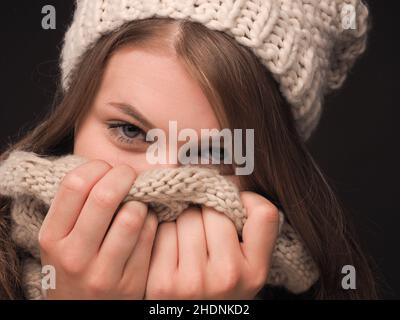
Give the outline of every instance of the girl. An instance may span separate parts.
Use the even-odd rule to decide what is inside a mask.
[[[3,153],[0,160],[5,160],[16,149],[47,156],[62,156],[72,153],[92,160],[69,173],[61,185],[41,227],[38,241],[43,264],[56,266],[58,289],[49,291],[49,298],[202,299],[216,298],[229,299],[269,298],[356,299],[376,298],[375,282],[368,260],[359,247],[339,201],[306,148],[305,142],[314,130],[320,117],[322,95],[330,89],[339,87],[357,56],[364,50],[368,9],[359,1],[250,0],[246,1],[124,1],[78,0],[73,22],[65,37],[61,59],[62,79],[55,98],[55,107],[37,127]],[[243,230],[243,242],[239,242],[232,221],[209,208],[189,208],[174,222],[158,224],[154,214],[140,201],[130,201],[112,216],[138,174],[153,167],[145,158],[149,143],[144,137],[151,128],[167,129],[169,120],[177,121],[178,129],[191,128],[198,132],[204,128],[254,129],[254,171],[248,176],[234,176],[234,166],[223,164],[216,166],[221,173],[233,179],[240,188],[242,200],[248,212],[248,219]],[[281,288],[266,286],[272,252],[278,233],[278,208],[285,212],[285,218],[299,235],[319,270],[319,279],[302,295],[294,295]],[[23,298],[19,249],[10,238],[10,199],[1,196],[0,289],[2,297],[8,299]],[[357,272],[357,288],[349,291],[342,288],[342,268],[345,264],[354,266]],[[348,8],[354,8],[357,29],[346,28],[340,19]]]

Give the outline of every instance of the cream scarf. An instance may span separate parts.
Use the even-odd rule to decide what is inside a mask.
[[[25,295],[27,299],[44,299],[46,292],[41,287],[41,267],[39,246],[37,238],[41,224],[56,193],[60,182],[67,172],[88,160],[71,154],[58,157],[43,157],[33,153],[16,150],[12,152],[7,159],[0,163],[0,194],[12,198],[11,213],[11,237],[21,252],[25,253],[22,263],[22,282]],[[245,210],[241,203],[237,187],[231,182],[219,174],[216,170],[189,166],[175,169],[153,169],[140,174],[123,202],[131,200],[137,200],[147,203],[157,213],[159,221],[174,221],[180,213],[191,204],[205,205],[225,214],[233,221],[240,236],[246,219]],[[289,224],[284,222],[282,212],[280,212],[281,222],[279,235],[273,252],[272,263],[267,283],[276,286],[283,286],[293,293],[300,293],[306,291],[317,280],[319,275],[317,267],[309,255],[301,240]]]

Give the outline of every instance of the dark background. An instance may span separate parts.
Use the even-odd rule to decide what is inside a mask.
[[[384,298],[400,298],[400,260],[399,256],[400,234],[399,142],[400,133],[398,96],[400,92],[399,79],[399,62],[400,56],[397,43],[399,39],[398,14],[399,1],[379,0],[368,1],[372,18],[372,28],[370,33],[368,50],[356,64],[342,90],[329,96],[326,101],[322,118],[318,128],[308,143],[311,152],[346,206],[350,209],[363,243],[375,260],[385,283]],[[58,60],[62,40],[68,24],[72,20],[73,0],[58,1],[26,0],[16,2],[2,1],[0,16],[0,34],[1,40],[0,63],[0,152],[4,150],[9,142],[15,141],[21,133],[35,125],[51,106],[56,82],[59,78]],[[57,15],[57,23],[56,30],[42,30],[41,25],[42,14],[40,9],[47,4],[55,5]]]

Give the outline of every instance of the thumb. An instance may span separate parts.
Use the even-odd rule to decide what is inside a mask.
[[[266,261],[269,264],[275,244],[279,232],[280,222],[279,209],[263,196],[249,191],[245,191],[240,193],[243,204],[247,212],[247,219],[244,225],[242,236],[243,242],[241,243],[243,255],[254,268],[265,266]]]

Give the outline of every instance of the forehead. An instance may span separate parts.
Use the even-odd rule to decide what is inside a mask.
[[[187,128],[198,130],[202,128],[220,128],[218,121],[211,106],[197,81],[188,73],[184,66],[175,55],[138,47],[126,47],[118,50],[111,57],[105,69],[97,101],[103,104],[112,101],[124,102],[134,105],[143,115],[160,128],[167,128],[169,120],[177,120],[178,129]]]

